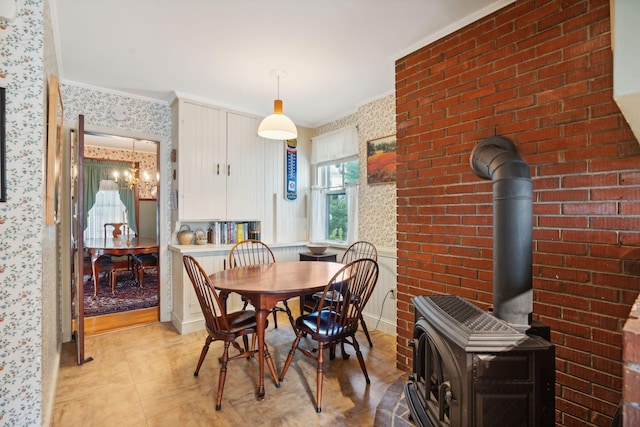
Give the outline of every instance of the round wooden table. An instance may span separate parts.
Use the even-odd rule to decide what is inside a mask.
[[[259,359],[259,387],[257,395],[258,400],[264,399],[264,340],[266,320],[270,310],[280,301],[324,289],[327,284],[345,264],[332,262],[294,261],[241,267],[220,271],[209,276],[215,287],[225,292],[235,292],[247,298],[256,309],[256,316]]]

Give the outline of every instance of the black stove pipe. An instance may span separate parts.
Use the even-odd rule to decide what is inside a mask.
[[[483,140],[473,149],[470,158],[471,169],[478,177],[493,180],[493,266],[494,286],[493,299],[495,316],[511,324],[516,329],[524,333],[530,327],[533,308],[532,294],[532,183],[528,165],[517,155],[515,147],[511,141],[503,137],[495,136]]]

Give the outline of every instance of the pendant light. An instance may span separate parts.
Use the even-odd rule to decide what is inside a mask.
[[[280,77],[286,76],[285,72],[281,70],[271,70],[271,75],[277,78],[277,98],[274,102],[274,113],[263,119],[258,128],[258,135],[264,138],[270,139],[281,140],[293,139],[297,137],[297,130],[294,122],[282,113],[282,100],[279,99],[279,88]]]

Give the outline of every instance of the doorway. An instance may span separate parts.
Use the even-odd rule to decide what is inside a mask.
[[[84,148],[82,154],[84,166],[84,230],[85,248],[91,239],[97,239],[102,242],[112,238],[127,246],[136,241],[144,239],[159,242],[158,192],[159,188],[159,142],[102,132],[84,131]],[[143,270],[137,268],[140,260],[137,254],[109,253],[105,250],[96,263],[99,268],[95,278],[92,271],[85,268],[84,283],[84,332],[88,335],[125,327],[159,321],[160,268],[157,251],[153,253],[156,263],[146,264]],[[115,235],[115,228],[106,229],[105,223],[123,223],[125,234]],[[104,264],[109,267],[104,270],[100,267]]]

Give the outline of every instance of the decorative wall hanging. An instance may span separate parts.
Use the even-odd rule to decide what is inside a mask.
[[[367,141],[367,184],[391,183],[396,181],[396,135],[390,135]]]
[[[296,200],[297,196],[297,139],[289,139],[285,141],[286,146],[285,147],[285,198],[287,200]]]

